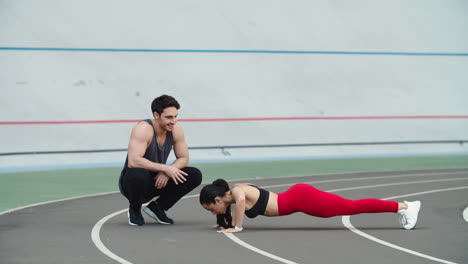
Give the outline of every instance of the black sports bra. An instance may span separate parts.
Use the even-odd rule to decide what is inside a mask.
[[[250,218],[254,218],[259,215],[264,215],[267,205],[269,198],[269,191],[262,189],[258,187],[250,185],[253,187],[257,188],[260,192],[260,194],[258,200],[254,206],[250,209],[245,211],[245,215],[246,215]]]

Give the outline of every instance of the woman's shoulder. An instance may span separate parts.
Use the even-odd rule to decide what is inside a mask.
[[[260,190],[257,186],[247,183],[237,183],[236,185],[235,183],[231,189],[231,191],[234,193],[243,193],[247,199],[256,199]]]
[[[249,183],[237,183],[235,184],[234,184],[232,188],[240,187],[243,188],[259,188],[254,185]]]
[[[231,191],[234,192],[239,192],[245,193],[245,195],[249,196],[249,195],[254,193],[257,191],[257,187],[254,186],[250,184],[246,183],[237,183],[233,185],[232,186]]]

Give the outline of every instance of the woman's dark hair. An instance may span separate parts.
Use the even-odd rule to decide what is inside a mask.
[[[161,95],[153,100],[151,107],[152,113],[157,112],[160,116],[162,112],[163,112],[165,108],[170,107],[176,107],[176,109],[179,109],[180,107],[179,103],[177,101],[174,97],[167,95]]]
[[[215,197],[224,197],[226,193],[230,188],[227,182],[223,179],[218,179],[209,184],[203,187],[200,193],[199,199],[201,204],[211,204],[215,203]],[[217,219],[217,224],[224,228],[232,228],[232,218],[230,205],[224,214],[220,214],[216,215]]]

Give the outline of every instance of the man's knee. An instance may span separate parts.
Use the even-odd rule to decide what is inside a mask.
[[[189,175],[186,177],[187,181],[188,184],[194,188],[200,185],[202,181],[202,175],[201,171],[197,168],[193,167],[187,167],[183,169],[181,169]]]

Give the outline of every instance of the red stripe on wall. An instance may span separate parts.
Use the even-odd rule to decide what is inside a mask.
[[[284,121],[291,120],[289,121],[298,120],[376,120],[399,119],[468,119],[468,115],[446,115],[438,116],[432,115],[430,116],[352,116],[330,117],[264,117],[242,118],[218,118],[186,119],[179,119],[178,122],[227,122],[250,121]],[[117,123],[135,123],[140,121],[143,119],[136,119],[132,120],[88,120],[66,121],[0,121],[0,125],[49,125],[72,124],[94,124]]]

